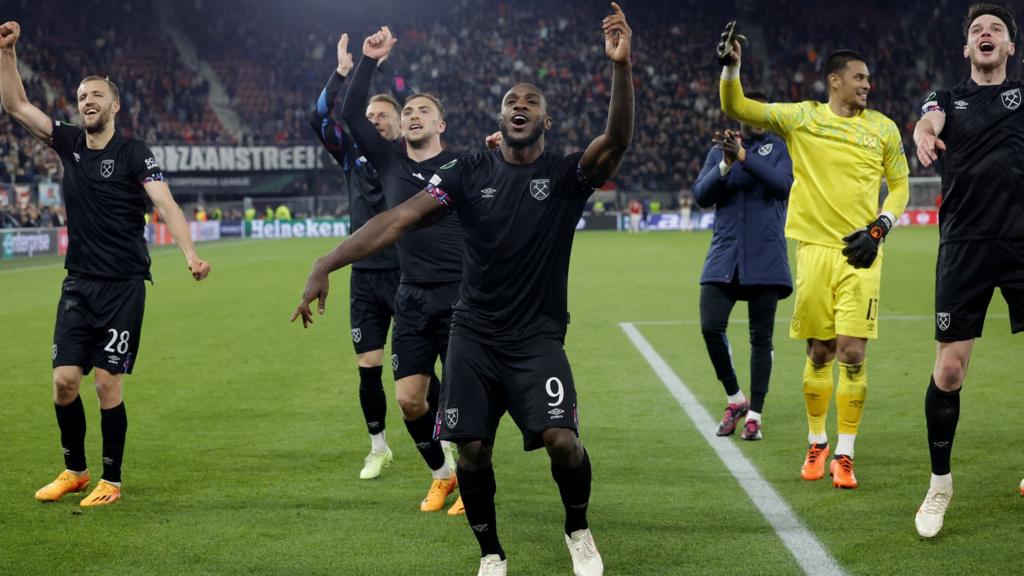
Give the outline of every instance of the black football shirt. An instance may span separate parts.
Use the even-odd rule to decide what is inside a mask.
[[[943,198],[939,213],[941,242],[953,241],[1024,238],[1024,82],[1008,80],[999,85],[981,86],[970,80],[946,90],[934,92],[927,97],[921,114],[936,110],[945,112],[945,124],[940,137],[947,146],[940,159]]]
[[[492,150],[447,164],[431,179],[430,193],[442,204],[458,215],[465,235],[466,250],[460,296],[453,313],[452,330],[483,341],[513,342],[539,335],[564,337],[569,318],[567,308],[568,273],[573,239],[586,202],[594,190],[580,172],[581,151],[562,157],[546,152],[530,165],[513,165],[505,161],[500,150]]]
[[[54,121],[50,145],[59,155],[64,169],[63,188],[67,215],[68,243],[65,266],[68,271],[107,279],[150,279],[150,259],[144,233],[148,199],[143,186],[146,181],[163,180],[163,174],[153,155],[143,141],[124,137],[117,132],[102,150],[87,149],[84,129],[59,121]]]
[[[388,207],[392,208],[415,196],[427,185],[427,179],[444,165],[457,158],[455,154],[445,151],[420,163],[408,158],[403,142],[391,142],[382,137],[360,108],[364,108],[369,99],[370,82],[377,61],[364,57],[357,66],[343,104],[343,116],[359,149],[378,172]],[[443,283],[460,281],[462,274],[463,232],[455,215],[449,215],[433,226],[412,231],[403,236],[397,244],[402,281],[417,283]]]

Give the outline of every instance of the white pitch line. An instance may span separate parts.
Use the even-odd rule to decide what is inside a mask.
[[[635,321],[627,323],[619,323],[623,326],[627,324],[637,326],[672,325],[701,325],[701,320],[649,320],[645,321]],[[892,321],[933,321],[935,316],[925,315],[896,315],[892,316],[884,316],[880,317],[879,322]],[[988,319],[1009,319],[1009,314],[990,314],[985,317]],[[729,324],[748,324],[750,320],[741,318],[729,319]],[[788,324],[791,320],[784,318],[774,320],[776,324]]]
[[[634,324],[623,322],[620,326],[634,345],[651,366],[666,387],[675,397],[702,436],[737,481],[760,512],[773,528],[805,573],[828,576],[844,576],[843,570],[818,539],[797,517],[789,506],[757,469],[728,438],[718,438],[712,431],[717,427],[717,423],[684,383],[639,332]]]

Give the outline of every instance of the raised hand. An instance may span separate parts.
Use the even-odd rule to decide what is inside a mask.
[[[369,36],[364,40],[363,49],[363,54],[368,57],[378,60],[386,58],[397,41],[387,26],[383,26],[379,31],[374,34]]]
[[[736,21],[731,21],[726,24],[725,29],[721,35],[721,39],[716,48],[716,54],[720,65],[725,66],[732,66],[740,64],[742,53],[741,42],[746,41],[746,37],[736,32]]]
[[[500,131],[496,131],[485,138],[485,145],[488,150],[492,150],[497,148],[500,146],[502,139],[502,135]]]
[[[20,25],[16,22],[12,21],[8,21],[1,25],[0,26],[0,49],[13,49],[20,35]]]
[[[628,64],[630,60],[630,44],[632,32],[619,5],[612,1],[611,6],[613,13],[603,19],[602,24],[605,41],[605,50],[608,57],[617,64]]]
[[[348,72],[352,69],[354,65],[352,56],[348,49],[349,36],[345,33],[341,35],[341,36],[337,46],[337,56],[338,64],[337,71],[340,76],[347,76]]]

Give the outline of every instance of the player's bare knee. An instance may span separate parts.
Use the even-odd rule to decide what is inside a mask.
[[[563,428],[552,428],[542,432],[542,439],[549,456],[552,461],[557,465],[564,467],[569,467],[577,463],[582,457],[582,448],[575,433],[572,430]]]
[[[97,368],[95,386],[100,403],[101,409],[107,409],[115,407],[122,402],[122,389],[123,375],[114,375]]]
[[[962,386],[965,377],[966,369],[966,365],[959,358],[953,357],[941,359],[937,364],[935,372],[935,382],[937,387],[941,390],[949,392],[957,390]]]
[[[854,365],[858,366],[864,363],[865,357],[865,351],[862,349],[843,349],[837,355],[839,362],[849,365]]]
[[[810,339],[812,340],[808,340],[807,351],[808,356],[812,363],[818,365],[824,365],[832,362],[835,357],[836,353],[835,341],[823,341]]]
[[[66,405],[73,401],[79,392],[82,375],[78,372],[69,370],[55,370],[53,375],[54,393],[54,402],[60,405]]]
[[[491,461],[492,447],[480,440],[475,440],[460,444],[459,451],[459,467],[469,470],[474,471],[486,468],[491,465]]]
[[[407,395],[397,394],[397,400],[404,419],[408,421],[417,419],[423,416],[428,410],[428,404],[424,398],[413,395]]]

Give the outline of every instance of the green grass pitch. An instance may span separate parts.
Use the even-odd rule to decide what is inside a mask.
[[[0,574],[305,574],[362,575],[472,574],[479,551],[464,518],[417,511],[430,479],[401,422],[388,376],[388,438],[397,458],[378,481],[356,478],[368,445],[358,404],[357,379],[347,320],[348,272],[335,273],[327,311],[308,331],[288,322],[313,259],[332,245],[326,240],[226,241],[199,247],[214,269],[208,282],[194,283],[175,249],[156,250],[139,361],[125,388],[129,425],[122,501],[111,507],[80,512],[77,495],[47,506],[35,502],[31,494],[63,468],[52,405],[49,358],[55,308],[64,271],[56,258],[0,264],[0,399]],[[1018,451],[1024,339],[1010,336],[1006,306],[997,294],[967,377],[954,459],[956,493],[942,534],[932,542],[918,539],[912,520],[929,478],[922,399],[934,358],[932,311],[937,233],[935,229],[897,229],[886,244],[879,340],[868,344],[869,396],[857,449],[859,490],[842,491],[798,478],[807,434],[800,385],[804,344],[788,339],[786,323],[793,299],[781,302],[775,336],[776,362],[764,417],[765,440],[738,446],[849,574],[1011,574],[1018,568],[1024,501],[1016,492],[1024,471]],[[800,574],[797,563],[620,328],[619,322],[682,321],[638,328],[716,418],[725,402],[706,354],[697,321],[698,281],[709,233],[577,234],[570,278],[571,323],[567,344],[579,395],[581,433],[595,466],[590,522],[610,575]],[[571,574],[571,564],[561,536],[562,510],[544,453],[522,453],[519,433],[506,418],[495,451],[499,531],[515,575]],[[89,420],[87,451],[94,478],[101,472],[98,406],[89,378],[82,392]],[[746,324],[730,327],[738,373],[748,390]],[[745,319],[746,307],[740,303],[732,318]],[[834,408],[827,429],[835,439]]]

